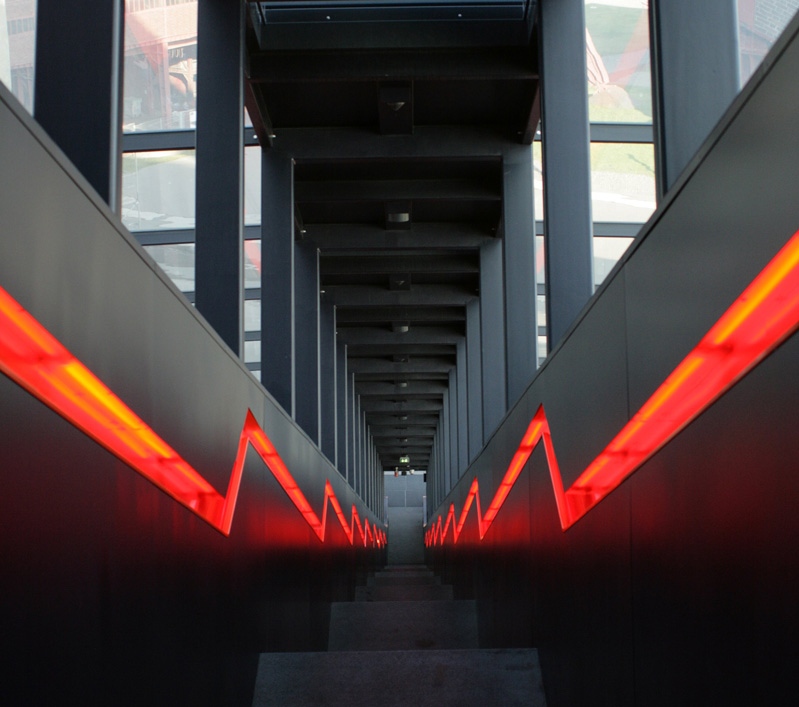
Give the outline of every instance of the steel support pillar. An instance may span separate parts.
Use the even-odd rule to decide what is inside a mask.
[[[355,489],[355,404],[354,381],[354,374],[348,372],[346,381],[347,409],[347,455],[346,478],[351,487]]]
[[[462,476],[468,466],[469,460],[469,437],[468,414],[468,396],[467,353],[466,338],[459,340],[456,349],[457,398],[458,402],[458,477]]]
[[[261,340],[262,384],[290,416],[294,417],[296,396],[296,362],[294,262],[294,163],[290,156],[282,152],[273,149],[262,152],[262,213]]]
[[[457,380],[457,373],[455,369],[451,369],[449,375],[448,394],[449,404],[450,426],[449,434],[450,452],[450,467],[449,472],[450,482],[450,486],[454,487],[457,482],[459,475],[459,418],[458,414],[459,410]]]
[[[483,411],[483,442],[487,440],[494,431],[507,410],[506,377],[505,325],[503,272],[503,243],[498,239],[481,247],[480,252],[480,320],[483,391],[482,395]]]
[[[585,20],[584,0],[540,0],[539,35],[542,112],[542,163],[544,182],[544,237],[545,241],[548,345],[550,350],[557,344],[593,293],[593,262],[588,113],[586,79]]]
[[[505,318],[507,394],[506,409],[511,407],[518,399],[527,386],[537,367],[536,341],[537,333],[535,269],[535,222],[533,206],[533,170],[532,147],[523,145],[514,145],[503,153],[503,242],[505,297]]]
[[[481,347],[480,304],[479,300],[471,300],[466,307],[466,343],[467,377],[468,440],[468,459],[469,463],[474,460],[482,448],[483,442],[482,364]]]
[[[347,474],[347,435],[349,427],[347,415],[348,407],[347,384],[347,347],[342,343],[336,341],[336,370],[337,404],[336,416],[337,420],[337,447],[335,464],[340,473],[346,478]]]
[[[323,301],[320,305],[320,385],[321,449],[328,459],[335,462],[337,442],[336,429],[336,397],[337,393],[336,378],[335,308],[332,303]]]
[[[198,76],[196,148],[195,305],[232,350],[242,355],[243,279],[243,110],[244,4],[202,0],[198,3]]]
[[[739,62],[737,0],[680,3],[653,0],[650,4],[650,20],[657,186],[659,199],[670,189],[737,94],[739,87]]]
[[[120,213],[121,186],[122,72],[124,10],[123,0],[38,0],[36,24],[34,117],[114,212]]]
[[[296,376],[295,387],[296,393],[295,420],[316,444],[320,445],[321,432],[320,399],[320,312],[319,289],[319,255],[317,247],[309,243],[295,243],[295,320],[294,324],[296,340],[295,358],[296,362]]]

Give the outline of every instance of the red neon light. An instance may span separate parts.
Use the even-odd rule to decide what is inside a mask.
[[[357,521],[365,547],[369,538],[376,545],[376,535],[367,524],[366,532],[361,527],[354,504],[352,508],[352,522],[348,524],[330,483],[326,481],[322,521],[316,514],[273,445],[251,411],[247,411],[227,492],[224,497],[162,439],[0,286],[0,369],[3,373],[166,493],[225,535],[230,533],[248,445],[252,445],[295,506],[320,540],[325,541],[328,500],[351,545],[354,541],[354,527]]]
[[[754,280],[608,445],[565,493],[543,405],[539,407],[528,428],[485,515],[481,516],[477,479],[472,483],[458,523],[454,528],[453,541],[457,542],[470,506],[476,498],[479,535],[482,539],[495,518],[537,444],[543,441],[561,525],[565,531],[595,506],[794,332],[799,325],[799,230]],[[440,514],[426,534],[426,545],[443,544],[456,510],[451,504],[442,533]]]

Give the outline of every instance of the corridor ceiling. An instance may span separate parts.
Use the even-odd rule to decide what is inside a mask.
[[[295,238],[313,243],[320,251],[320,297],[335,304],[337,340],[348,345],[348,370],[355,373],[355,384],[384,469],[400,467],[399,456],[409,455],[411,468],[426,469],[459,341],[465,336],[466,302],[479,297],[481,244],[502,236],[502,158],[470,153],[467,141],[448,158],[432,147],[426,157],[423,145],[411,156],[392,153],[399,136],[412,136],[427,126],[496,132],[508,140],[531,144],[539,121],[537,54],[533,29],[535,1],[502,1],[375,2],[251,2],[248,20],[247,103],[259,141],[266,148],[294,145]],[[341,136],[348,130],[379,137],[382,146],[372,154],[353,154]]]

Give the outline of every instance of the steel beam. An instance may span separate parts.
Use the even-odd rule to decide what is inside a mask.
[[[225,342],[238,354],[242,353],[243,222],[243,120],[244,4],[238,3],[206,2],[198,3],[198,80],[197,106],[199,118],[196,133],[196,238],[195,261],[196,283],[196,306]]]
[[[480,315],[481,355],[483,390],[482,394],[483,414],[483,441],[488,439],[502,418],[507,408],[506,374],[505,318],[503,279],[503,245],[500,240],[482,247],[480,255],[481,259],[480,276]]]
[[[475,293],[467,288],[454,285],[424,284],[422,285],[413,285],[410,290],[389,290],[382,287],[363,285],[325,286],[326,293],[339,308],[419,307],[453,307],[462,306],[476,297]],[[405,319],[399,316],[399,320]]]
[[[268,302],[261,309],[262,383],[279,404],[293,417],[295,413],[296,388],[295,333],[294,237],[293,161],[286,153],[274,149],[262,152],[262,252],[269,255],[262,259],[262,302]]]
[[[114,212],[120,213],[121,190],[122,72],[124,8],[122,0],[38,0],[36,21],[34,117]]]
[[[459,223],[414,223],[408,231],[387,231],[382,227],[364,224],[306,224],[306,238],[314,241],[322,251],[324,255],[350,251],[363,252],[403,249],[418,251],[441,250],[476,250],[495,235],[474,224],[460,224]]]
[[[296,243],[294,264],[295,280],[295,297],[296,375],[295,387],[296,393],[295,420],[318,446],[321,440],[320,389],[320,312],[319,289],[319,263],[318,250],[312,244]]]
[[[588,115],[586,83],[585,0],[540,0],[539,36],[542,100],[542,150],[544,191],[548,345],[550,350],[556,345],[593,293],[592,219],[591,214]]]
[[[652,48],[653,94],[655,112],[656,172],[659,200],[670,189],[737,94],[739,87],[737,0],[717,0],[713,2],[678,3],[653,0],[650,4],[650,31]]]
[[[321,427],[320,448],[330,461],[334,461],[336,457],[337,440],[336,429],[336,413],[337,407],[335,321],[335,307],[327,301],[321,301],[320,306],[320,326],[319,330],[320,370],[319,398]]]

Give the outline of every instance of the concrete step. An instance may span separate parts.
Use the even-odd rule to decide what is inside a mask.
[[[379,705],[383,707],[440,707],[447,705],[470,707],[493,705],[504,707],[546,707],[537,652],[533,649],[497,649],[491,650],[390,651],[319,653],[277,653],[261,655],[252,707],[352,707],[356,705]]]
[[[435,649],[469,649],[478,647],[478,636],[475,601],[467,600],[455,601],[389,601],[368,603],[356,602],[336,602],[331,605],[331,615],[328,651],[369,651]]]
[[[432,572],[428,573],[405,572],[399,573],[378,572],[367,578],[367,586],[380,586],[441,585],[440,578],[436,577]]]
[[[449,600],[453,599],[452,585],[440,585],[436,584],[426,585],[393,585],[385,586],[376,584],[372,586],[355,587],[355,602],[396,601],[420,601]]]

